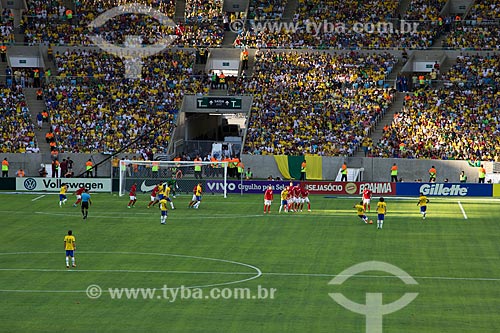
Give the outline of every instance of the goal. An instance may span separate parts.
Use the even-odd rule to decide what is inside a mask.
[[[160,183],[165,183],[172,184],[172,195],[187,194],[191,195],[195,185],[201,182],[204,193],[221,194],[226,198],[227,196],[227,176],[228,162],[205,162],[189,161],[155,161],[133,160],[119,160],[119,196],[126,195],[134,183],[137,185],[137,192],[147,193],[152,191],[155,186]]]

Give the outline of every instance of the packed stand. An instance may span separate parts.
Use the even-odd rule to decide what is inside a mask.
[[[474,89],[491,86],[497,89],[500,89],[500,54],[472,55],[462,54],[457,57],[456,64],[453,65],[448,72],[442,75],[442,79],[446,82],[444,84],[446,88]]]
[[[0,25],[0,44],[2,44],[7,45],[15,42],[14,30],[13,25],[13,15],[10,9],[4,9],[2,12],[1,16]]]
[[[415,21],[433,21],[437,22],[439,20],[439,16],[440,12],[448,0],[411,0],[409,7],[403,18],[406,20]]]
[[[0,85],[0,96],[1,100],[0,109],[0,125],[2,132],[0,136],[0,151],[3,153],[14,153],[39,152],[34,131],[34,125],[30,118],[30,114],[21,85],[16,83],[12,86]]]
[[[203,22],[216,21],[221,18],[223,4],[223,0],[186,0],[185,18],[187,22]]]
[[[500,30],[498,25],[491,25],[479,26],[463,24],[455,27],[451,33],[446,38],[443,42],[444,47],[453,49],[458,48],[463,49],[500,50]]]
[[[233,94],[250,93],[254,95],[254,99],[243,151],[250,154],[277,154],[300,155],[309,153],[323,155],[340,155],[347,156],[353,154],[376,122],[386,111],[392,101],[393,91],[384,86],[383,80],[395,64],[395,59],[389,54],[365,55],[354,52],[341,54],[322,52],[273,52],[269,50],[262,53],[258,51],[253,78],[239,79],[232,90]]]
[[[141,35],[145,44],[150,44],[152,39],[162,35],[163,31],[156,20],[149,16],[143,15],[126,14],[108,22],[99,28],[89,29],[88,25],[100,14],[120,4],[120,1],[105,2],[83,1],[76,2],[74,7],[70,8],[65,7],[62,0],[49,2],[37,0],[28,1],[28,11],[24,17],[24,30],[26,42],[30,44],[45,43],[64,45],[88,45],[93,43],[89,35],[101,34],[104,39],[111,42],[122,42],[125,35]],[[164,13],[173,13],[175,6],[169,1],[159,1],[148,0],[140,3],[153,5]]]
[[[125,79],[123,66],[121,60],[103,52],[84,50],[68,50],[62,54],[56,53],[54,57],[60,75],[58,80],[52,80],[45,90],[46,105],[50,115],[52,131],[60,151],[83,152],[115,152],[124,147],[130,145],[124,152],[141,154],[149,152],[156,153],[166,152],[170,139],[172,127],[175,123],[182,97],[186,93],[206,93],[207,78],[193,75],[192,70],[194,55],[188,52],[168,50],[145,60],[142,69],[142,78],[135,80]]]
[[[223,23],[223,0],[186,0],[185,19],[185,23],[179,22],[178,24],[180,32],[178,35],[179,41],[182,45],[191,46],[217,46],[221,45],[224,34]]]
[[[499,78],[500,66],[500,55],[479,56],[462,55],[457,58],[457,63],[443,76],[445,88],[435,89],[423,88],[405,96],[405,104],[401,112],[396,114],[392,123],[384,128],[384,135],[373,151],[373,157],[386,157],[475,160],[492,161],[498,157],[500,149],[500,119],[497,111],[500,106]]]
[[[41,0],[29,0],[27,3],[27,9],[22,18],[21,25],[24,35],[25,42],[29,45],[35,45],[39,43],[64,43],[69,41],[70,35],[83,36],[83,28],[79,28],[75,23],[71,24],[68,19],[66,11],[68,10],[64,5],[62,0],[45,1]]]
[[[127,42],[126,36],[140,36],[140,45],[151,45],[159,42],[168,36],[177,36],[172,44],[180,46],[194,46],[198,45],[215,46],[221,44],[223,35],[221,10],[219,1],[214,9],[209,11],[209,15],[200,20],[195,17],[191,17],[184,22],[178,22],[175,27],[163,25],[152,16],[140,14],[128,14],[120,15],[108,21],[103,26],[90,28],[89,24],[102,13],[121,4],[120,1],[103,2],[95,1],[80,1],[76,3],[74,8],[66,8],[62,0],[49,2],[38,0],[33,0],[28,2],[28,11],[24,16],[22,26],[27,44],[32,45],[40,43],[46,43],[58,45],[91,45],[95,43],[91,36],[99,37],[112,44],[122,44]],[[172,18],[175,11],[175,2],[171,0],[146,0],[139,3],[149,5]]]
[[[386,127],[383,137],[375,147],[372,156],[382,157],[441,159],[446,160],[453,159],[494,161],[500,147],[500,122],[495,111],[500,105],[500,94],[490,87],[483,90],[468,90],[464,91],[448,89],[432,90],[419,90],[407,96],[405,105],[401,112],[395,115],[392,124]]]
[[[293,20],[293,25],[287,25],[281,26],[282,30],[278,31],[274,22],[267,23],[250,21],[249,28],[239,34],[236,43],[245,46],[260,48],[306,48],[310,47],[327,48],[365,47],[364,43],[375,44],[381,44],[377,40],[379,36],[370,35],[371,43],[367,35],[350,32],[353,22],[376,22],[385,18],[391,19],[395,14],[398,2],[394,0],[376,1],[366,1],[360,6],[358,1],[350,0],[341,2],[329,1],[310,0],[308,1],[299,1],[299,6]],[[318,32],[314,29],[319,27]],[[379,37],[383,39],[384,35]],[[329,25],[324,23],[334,24]]]
[[[443,42],[443,46],[449,48],[473,49],[500,50],[500,18],[500,5],[497,1],[487,0],[485,1],[476,1],[471,10],[466,20],[461,22],[457,22],[455,27]],[[496,19],[496,23],[491,21]]]
[[[287,1],[271,0],[252,0],[249,5],[248,18],[255,21],[274,20],[278,20],[282,17]]]
[[[480,21],[487,20],[500,20],[500,3],[496,0],[482,0],[480,1],[475,1],[475,2],[469,14],[468,15],[468,19],[472,19]]]
[[[235,47],[270,48],[295,48],[378,49],[395,47],[417,49],[426,49],[433,44],[437,36],[436,28],[439,26],[437,21],[415,22],[403,22],[398,19],[397,10],[399,2],[395,0],[375,1],[363,1],[360,6],[359,1],[350,0],[341,2],[312,0],[298,2],[299,6],[292,22],[280,25],[275,22],[255,22],[250,19],[245,30],[240,31],[235,42]]]

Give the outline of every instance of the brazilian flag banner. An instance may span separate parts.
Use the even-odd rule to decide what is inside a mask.
[[[301,175],[301,166],[303,161],[306,160],[306,180],[322,180],[322,157],[313,155],[299,156],[274,155],[275,160],[277,164],[278,168],[282,175],[284,179],[294,179],[299,180]]]

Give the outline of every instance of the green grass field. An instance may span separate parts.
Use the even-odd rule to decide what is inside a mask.
[[[93,194],[93,204],[86,222],[82,220],[79,208],[72,207],[73,197],[60,209],[57,195],[18,195],[0,194],[1,225],[0,244],[0,332],[98,332],[105,331],[128,332],[365,332],[365,316],[347,310],[332,299],[328,293],[342,293],[354,302],[365,303],[365,293],[383,293],[384,304],[394,302],[407,292],[419,293],[418,297],[406,307],[383,317],[383,332],[500,332],[500,284],[500,202],[492,199],[460,199],[468,220],[464,218],[456,198],[440,199],[431,197],[426,221],[422,221],[415,201],[387,198],[388,212],[383,231],[361,222],[352,207],[359,199],[311,197],[313,212],[277,214],[278,202],[274,202],[272,215],[262,215],[262,195],[220,197],[207,195],[199,210],[187,209],[188,196],[174,198],[177,209],[169,212],[168,225],[160,225],[159,209],[145,209],[149,196],[141,195],[135,209],[126,209],[128,198],[102,194]],[[204,299],[165,299],[159,291],[150,299],[112,298],[108,288],[161,288],[165,285],[171,288],[201,286]],[[349,267],[367,261],[381,261],[397,266],[415,278],[419,285],[406,285],[397,277],[385,272],[368,271],[349,278],[343,285],[328,285],[329,281]],[[71,228],[77,240],[77,268],[67,270],[64,263],[63,238]],[[249,299],[214,299],[205,297],[215,289],[249,288],[254,296]],[[274,299],[255,297],[259,287],[276,289]],[[104,291],[99,299],[86,296],[87,286],[98,285]],[[375,220],[375,212],[368,215]]]

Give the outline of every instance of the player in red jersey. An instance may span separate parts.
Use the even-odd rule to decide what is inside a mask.
[[[196,184],[193,189],[193,195],[191,200],[189,204],[188,203],[188,208],[192,208],[194,204],[195,204],[197,200],[196,199],[196,193],[197,187],[198,185]]]
[[[73,205],[73,207],[76,207],[81,201],[81,196],[84,191],[85,191],[85,187],[80,187],[75,193],[77,200]]]
[[[309,197],[309,192],[303,184],[301,188],[300,186],[301,196],[300,211],[302,211],[303,207],[305,202],[307,202],[309,212],[311,211],[311,207]]]
[[[372,193],[372,192],[369,188],[365,188],[362,193],[362,200],[365,211],[370,211],[371,209],[370,204]]]
[[[299,184],[297,184],[292,189],[295,202],[294,205],[294,210],[298,212],[300,208],[301,198],[301,189]]]
[[[153,188],[153,189],[151,193],[150,201],[147,206],[149,208],[150,208],[152,204],[154,206],[155,204],[159,202],[158,195],[159,190],[159,186],[161,183],[157,185]]]
[[[264,214],[266,214],[266,208],[268,213],[270,213],[270,210],[273,199],[273,192],[272,187],[273,186],[269,185],[264,194]]]
[[[137,200],[136,195],[137,185],[138,184],[134,183],[131,188],[129,194],[130,201],[129,202],[127,207],[129,208],[134,207],[135,204]]]
[[[287,193],[287,207],[286,211],[291,212],[295,211],[294,210],[294,203],[295,201],[293,188],[294,188],[293,182],[290,182],[290,184],[287,188],[288,192]]]

